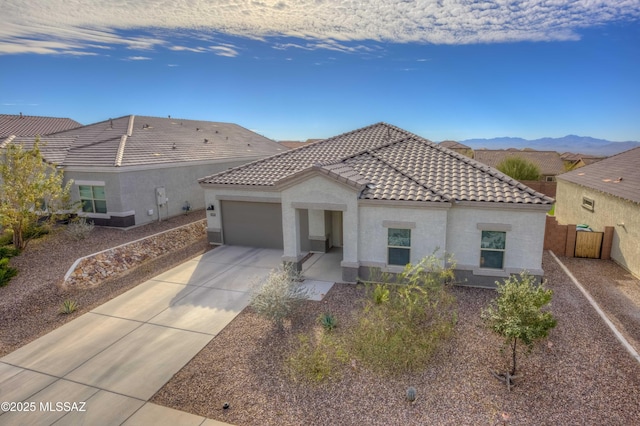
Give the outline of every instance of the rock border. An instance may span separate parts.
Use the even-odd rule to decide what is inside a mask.
[[[198,221],[127,243],[85,256],[76,260],[66,273],[62,284],[62,288],[89,288],[98,286],[106,280],[125,273],[151,260],[185,247],[204,236],[206,232],[206,218]]]

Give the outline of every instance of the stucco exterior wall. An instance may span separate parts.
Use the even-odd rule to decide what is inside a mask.
[[[299,254],[299,244],[297,237],[296,228],[290,225],[296,223],[296,209],[306,209],[339,210],[343,212],[343,262],[357,264],[358,260],[358,232],[359,228],[358,217],[358,204],[357,199],[358,193],[356,189],[348,187],[322,176],[314,176],[282,190],[283,225],[284,243],[284,255],[292,257]]]
[[[521,272],[524,268],[534,275],[542,275],[542,260],[546,212],[539,210],[484,208],[480,206],[463,206],[456,205],[448,210],[447,237],[447,251],[453,255],[457,263],[457,269],[470,271],[477,276],[507,277],[509,274]],[[505,248],[504,271],[480,268],[481,235],[483,230],[478,228],[484,225],[496,224],[496,226],[503,225],[507,226]]]
[[[361,205],[359,212],[360,225],[361,231],[358,239],[359,243],[359,259],[362,266],[374,266],[386,268],[388,261],[388,228],[393,227],[402,228],[404,222],[408,227],[413,226],[411,230],[411,243],[410,262],[415,263],[434,252],[437,248],[441,249],[439,255],[441,256],[446,249],[447,209],[431,208],[410,208],[373,206]],[[392,227],[388,222],[397,222]]]
[[[613,226],[614,230],[611,252],[611,258],[636,276],[640,276],[640,204],[629,201],[566,181],[558,180],[555,216],[560,224],[587,224],[595,231],[603,232],[605,226]],[[582,207],[582,200],[584,196],[594,200],[594,212]]]
[[[186,164],[174,167],[151,168],[135,170],[120,169],[113,171],[87,172],[81,171],[65,171],[65,180],[72,179],[76,182],[71,191],[73,201],[79,201],[79,194],[77,182],[104,182],[107,207],[107,215],[91,214],[88,217],[105,218],[112,216],[134,216],[136,226],[179,215],[184,214],[183,205],[188,201],[192,210],[200,210],[205,208],[205,199],[204,192],[197,181],[201,177],[222,171],[246,163],[244,161],[208,164]],[[164,206],[158,208],[155,191],[159,187],[164,187],[168,201]]]

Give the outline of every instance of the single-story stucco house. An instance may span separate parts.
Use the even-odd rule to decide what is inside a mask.
[[[47,135],[41,136],[41,151],[45,159],[63,169],[65,181],[73,180],[72,199],[81,203],[82,214],[97,225],[121,227],[130,227],[164,219],[193,210],[204,209],[204,193],[197,180],[204,175],[222,171],[287,150],[280,144],[236,124],[204,121],[129,115]],[[35,141],[33,137],[12,136],[0,140],[0,149],[11,143],[31,147]]]
[[[557,198],[555,212],[556,219],[561,224],[587,224],[595,231],[603,232],[605,227],[614,227],[613,238],[610,257],[616,262],[640,278],[640,147],[632,149],[564,174],[557,176]]]
[[[537,277],[542,275],[542,256],[546,213],[551,207],[553,200],[485,165],[397,127],[382,122],[200,179],[208,209],[208,239],[211,244],[221,244],[279,248],[283,250],[283,262],[299,268],[307,252],[324,252],[338,246],[342,251],[342,278],[346,283],[379,271],[398,272],[409,262],[414,263],[438,249],[454,255],[458,280],[471,285],[493,287],[495,281],[526,269]]]

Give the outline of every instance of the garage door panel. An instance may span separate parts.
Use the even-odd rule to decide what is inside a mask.
[[[268,248],[283,249],[282,216],[281,203],[266,203],[235,201],[221,201],[223,237],[224,244]]]

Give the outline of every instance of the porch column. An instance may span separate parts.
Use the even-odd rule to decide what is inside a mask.
[[[350,205],[348,209],[343,212],[343,261],[341,262],[342,272],[342,279],[346,282],[356,282],[359,274],[358,245],[359,225],[357,205]]]
[[[325,210],[308,209],[309,231],[310,251],[325,253],[328,249],[328,240],[326,235],[327,233],[325,227]]]
[[[284,202],[282,205],[283,237],[283,247],[284,251],[282,259],[284,265],[293,267],[296,271],[301,271],[302,267],[302,261],[303,257],[300,248],[300,240],[299,236],[300,230],[300,214],[299,210],[294,208],[289,205],[287,207]]]

